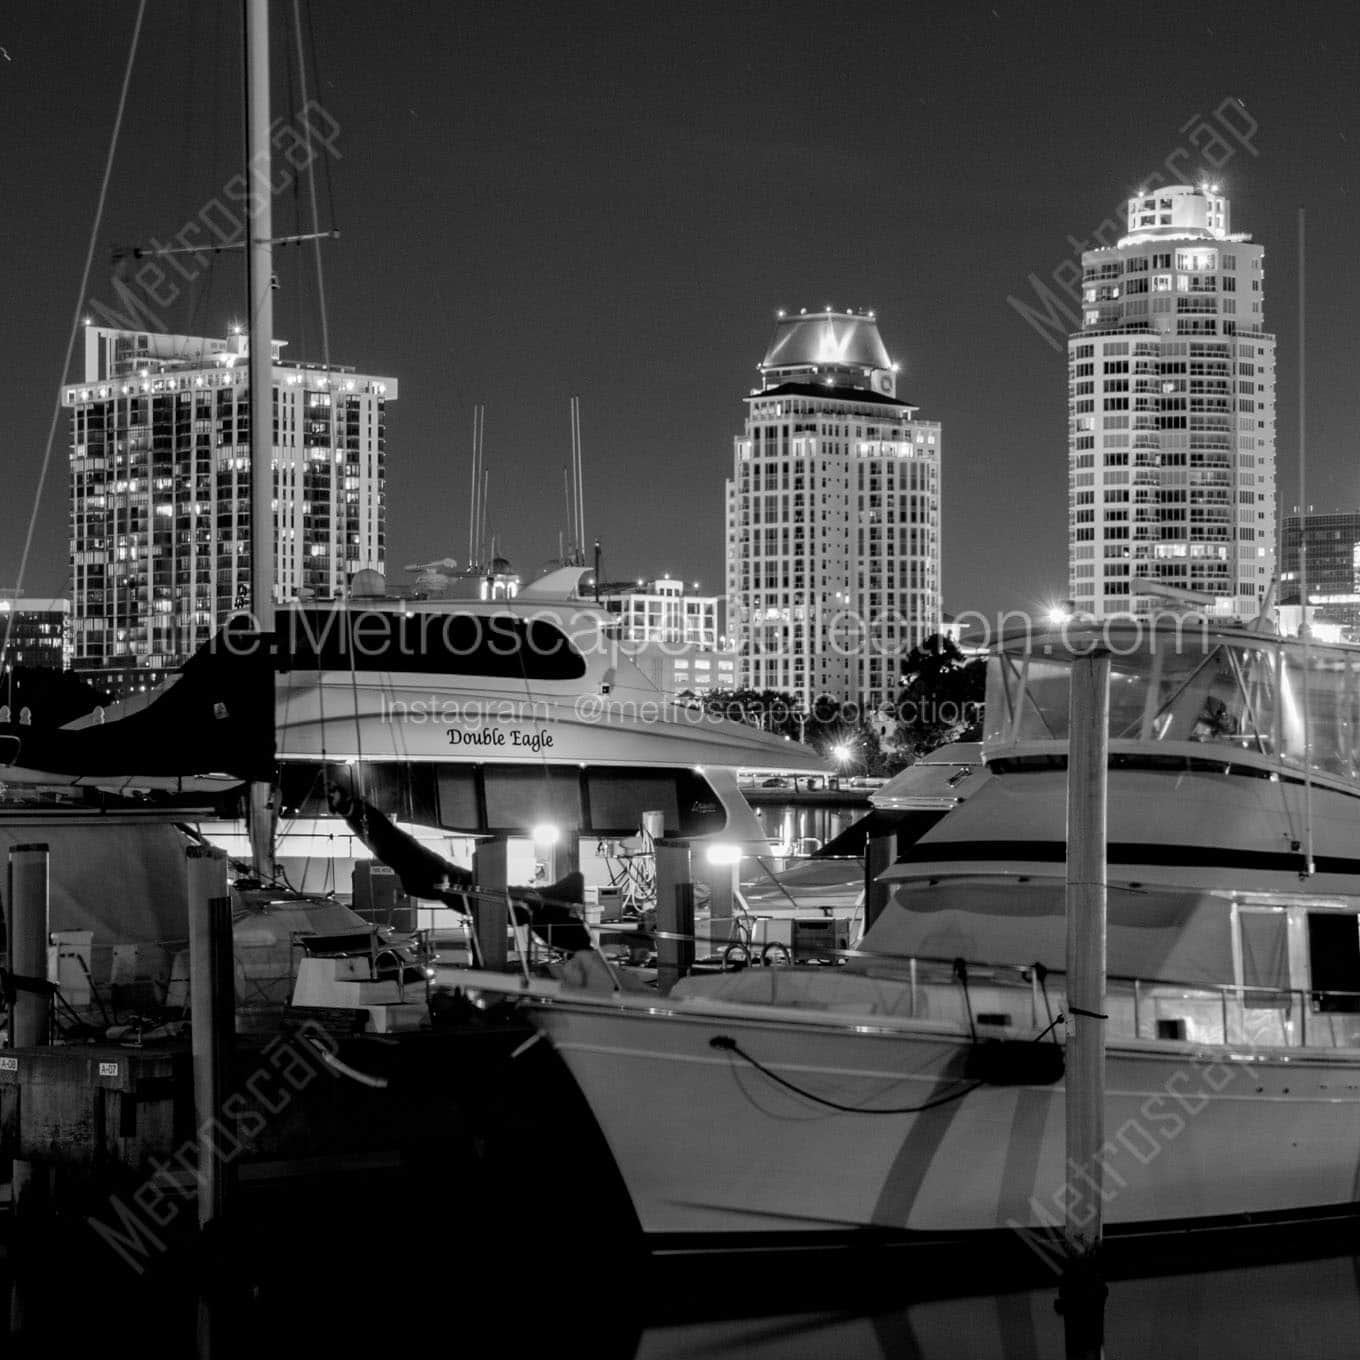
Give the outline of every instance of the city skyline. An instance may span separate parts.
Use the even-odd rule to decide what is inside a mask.
[[[486,401],[491,527],[526,574],[556,553],[570,394],[581,394],[587,534],[603,538],[606,571],[672,572],[715,589],[722,578],[722,492],[743,372],[770,332],[777,307],[872,307],[891,322],[903,394],[950,430],[944,517],[945,610],[1039,607],[1066,589],[1065,359],[1021,310],[1042,304],[1033,282],[1050,283],[1150,175],[1192,179],[1208,151],[1241,220],[1271,248],[1271,329],[1279,336],[1279,482],[1285,502],[1296,500],[1294,214],[1309,207],[1310,504],[1353,504],[1355,404],[1349,331],[1356,285],[1345,272],[1354,140],[1360,139],[1354,44],[1329,31],[1326,10],[1290,11],[1288,35],[1275,31],[1284,9],[1150,6],[1123,28],[1119,63],[1091,64],[1075,9],[1005,5],[872,12],[861,28],[817,10],[732,8],[628,18],[537,9],[372,11],[338,2],[318,31],[317,135],[330,144],[322,169],[322,223],[343,233],[324,248],[332,350],[401,377],[405,394],[390,427],[389,568],[454,552],[465,542],[473,403]],[[44,243],[13,284],[4,355],[10,377],[0,413],[12,490],[0,515],[6,585],[16,569],[61,363],[131,22],[104,6],[72,4],[57,17],[37,8],[10,15],[3,77],[45,137],[11,119],[4,134],[16,185],[3,205],[12,240]],[[238,42],[234,6],[152,7],[87,296],[117,312],[134,267],[110,264],[111,247],[173,238],[236,173]],[[166,330],[211,334],[242,311],[239,267],[224,254],[212,270],[162,289]],[[300,359],[323,358],[309,254],[281,252],[278,328]],[[56,448],[24,589],[59,594],[66,581],[62,450]],[[305,194],[286,184],[276,200],[280,232],[305,228]],[[289,120],[282,30],[275,81],[281,119]],[[788,73],[816,70],[805,97]]]

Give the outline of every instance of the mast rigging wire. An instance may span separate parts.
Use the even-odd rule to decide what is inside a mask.
[[[94,216],[91,226],[80,286],[72,319],[61,373],[63,383],[68,376],[77,334],[80,327],[93,259],[106,205],[108,191],[146,9],[146,0],[139,0],[112,131],[107,152]],[[21,594],[40,506],[50,465],[53,447],[62,409],[61,395],[59,391],[53,405],[52,415],[16,579],[16,591]],[[0,657],[8,653],[14,610],[6,613],[3,638],[0,642]]]

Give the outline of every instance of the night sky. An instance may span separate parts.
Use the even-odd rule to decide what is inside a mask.
[[[1279,336],[1278,452],[1282,493],[1291,504],[1297,491],[1296,207],[1308,207],[1308,498],[1317,508],[1360,505],[1354,336],[1360,296],[1352,201],[1360,196],[1360,27],[1344,4],[897,4],[537,5],[312,0],[308,87],[340,130],[318,180],[323,223],[343,232],[324,252],[332,359],[401,381],[388,421],[388,566],[394,581],[406,562],[466,553],[472,405],[485,401],[491,530],[526,575],[558,552],[572,392],[581,395],[588,536],[602,539],[607,577],[676,573],[722,590],[723,480],[776,308],[873,307],[901,374],[899,392],[944,425],[945,609],[1029,608],[1063,594],[1066,571],[1066,362],[1007,301],[1035,302],[1029,275],[1047,279],[1156,170],[1201,127],[1231,100],[1258,126],[1214,174],[1232,200],[1233,225],[1267,244],[1266,325]],[[5,244],[0,585],[14,583],[72,316],[136,4],[27,0],[0,16],[0,213]],[[86,300],[120,311],[112,248],[172,236],[221,193],[241,164],[239,4],[151,2]],[[171,330],[217,335],[242,315],[240,258],[222,257],[158,312]],[[24,588],[34,596],[66,589],[66,424],[61,424]],[[320,311],[310,253],[282,256],[275,328],[291,357],[322,358]],[[275,114],[291,121],[300,104],[290,0],[275,0]],[[306,230],[305,185],[277,196],[275,231]]]

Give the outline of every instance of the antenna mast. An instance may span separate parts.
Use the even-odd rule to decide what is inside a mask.
[[[477,552],[476,538],[478,525],[479,475],[479,462],[481,439],[481,429],[484,418],[484,405],[480,403],[474,405],[473,420],[471,485],[470,489],[467,562],[470,568],[475,564]]]
[[[580,430],[580,396],[572,396],[572,427],[576,492],[576,521],[573,527],[582,563],[584,560],[585,528],[583,486],[583,455]]]
[[[489,475],[484,466],[484,452],[480,460],[483,465],[482,474],[481,509],[481,522],[479,528],[479,565],[489,565],[480,559],[486,558],[487,526],[487,507],[489,484]]]

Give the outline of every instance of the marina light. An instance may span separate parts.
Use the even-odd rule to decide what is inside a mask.
[[[733,865],[739,863],[742,858],[742,852],[740,846],[733,844],[720,842],[709,845],[706,852],[706,856],[709,863],[716,866]]]
[[[851,757],[853,753],[852,748],[849,744],[842,742],[833,746],[831,753],[836,760],[841,763],[847,762]]]
[[[560,837],[560,830],[554,823],[538,823],[532,828],[531,835],[534,845],[538,847],[547,848],[556,845]]]
[[[1064,624],[1072,618],[1073,611],[1070,605],[1065,602],[1051,604],[1046,611],[1046,621],[1051,625],[1056,626]]]

